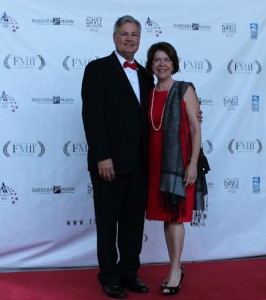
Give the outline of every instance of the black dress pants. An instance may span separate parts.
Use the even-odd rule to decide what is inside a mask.
[[[93,186],[97,236],[97,253],[100,270],[98,276],[99,281],[103,285],[119,283],[122,277],[125,280],[137,277],[137,271],[140,266],[140,261],[139,257],[142,246],[145,211],[147,200],[147,175],[143,168],[143,164],[138,164],[134,173],[122,175],[117,174],[113,181],[106,181],[99,176],[97,166],[91,169],[90,173]]]

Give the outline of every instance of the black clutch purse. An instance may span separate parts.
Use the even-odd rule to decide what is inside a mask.
[[[203,175],[207,174],[210,170],[210,168],[207,158],[204,153],[202,148],[201,147],[199,154],[197,166],[198,170],[198,175]]]

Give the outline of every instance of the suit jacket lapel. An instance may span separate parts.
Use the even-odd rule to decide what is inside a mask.
[[[140,67],[137,72],[138,74],[139,85],[140,91],[140,104],[142,104],[144,95],[145,88],[144,86],[144,82],[145,82],[143,78],[143,71],[141,71]]]

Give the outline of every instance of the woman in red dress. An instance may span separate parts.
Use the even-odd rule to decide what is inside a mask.
[[[148,73],[153,74],[157,77],[157,83],[150,93],[149,123],[150,129],[149,152],[149,192],[146,218],[150,220],[158,220],[164,222],[164,231],[170,262],[170,269],[168,274],[161,284],[161,290],[164,295],[174,295],[179,291],[184,274],[184,269],[181,263],[181,256],[183,248],[185,232],[183,222],[191,222],[194,203],[195,184],[197,176],[197,162],[200,149],[201,139],[201,134],[200,123],[198,115],[199,109],[199,102],[195,92],[193,84],[173,80],[172,75],[176,73],[179,69],[179,65],[177,53],[172,45],[164,42],[160,42],[151,46],[148,52],[148,56],[146,68]]]

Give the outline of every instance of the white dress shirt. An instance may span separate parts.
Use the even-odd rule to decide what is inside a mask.
[[[125,72],[132,87],[134,91],[139,102],[140,102],[140,90],[138,77],[137,72],[137,70],[134,70],[128,67],[126,68],[123,67],[123,65],[126,60],[116,51],[115,52]],[[130,62],[131,63],[135,62],[134,61],[134,60]]]

